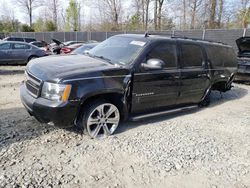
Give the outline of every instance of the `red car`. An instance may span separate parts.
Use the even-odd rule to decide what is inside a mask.
[[[62,47],[60,51],[60,54],[66,54],[70,53],[74,50],[82,45],[84,43],[76,43],[78,44],[74,44],[67,46]]]

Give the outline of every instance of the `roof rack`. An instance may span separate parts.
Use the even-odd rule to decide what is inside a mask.
[[[172,38],[181,39],[187,39],[197,41],[201,41],[215,43],[219,44],[228,45],[228,44],[221,42],[210,40],[201,39],[188,37],[184,35],[178,35],[172,34],[168,35],[164,34],[159,34],[157,35],[164,36],[168,36]],[[153,34],[152,34],[147,31],[146,30],[145,37],[149,37],[149,35],[155,35]]]
[[[202,41],[214,43],[220,43],[218,44],[228,45],[228,44],[221,42],[210,40],[201,39],[188,37],[184,36],[177,36],[173,35],[173,36],[170,37],[172,38],[187,39],[197,41]]]

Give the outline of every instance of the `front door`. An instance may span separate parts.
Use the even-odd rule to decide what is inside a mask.
[[[177,65],[177,53],[176,46],[175,42],[165,41],[167,42],[161,42],[156,44],[149,53],[147,53],[142,63],[146,63],[150,59],[158,59],[163,61],[163,65],[162,69],[158,70],[153,70],[142,68],[142,65],[134,74],[132,102],[132,113],[136,113],[159,109],[163,107],[175,105],[178,96],[179,90],[179,71]]]
[[[6,64],[11,63],[12,59],[11,58],[10,52],[11,48],[11,43],[2,43],[4,44],[0,44],[0,64]]]
[[[29,45],[21,43],[14,43],[12,47],[13,47],[12,52],[11,50],[11,55],[13,58],[15,63],[22,64],[28,63],[27,62],[27,60],[30,53],[31,47]]]

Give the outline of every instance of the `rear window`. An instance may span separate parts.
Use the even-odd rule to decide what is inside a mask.
[[[30,38],[25,38],[25,40],[24,38],[25,42],[29,43],[35,41],[36,41],[36,39]]]
[[[23,38],[19,38],[11,37],[6,40],[8,41],[19,41],[23,42],[25,40]]]
[[[201,67],[202,65],[203,59],[203,55],[201,47],[199,45],[191,44],[181,44],[182,59],[182,63],[183,67]]]

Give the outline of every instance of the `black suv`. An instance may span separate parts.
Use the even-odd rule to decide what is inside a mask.
[[[15,41],[24,42],[28,43],[36,41],[37,40],[33,38],[29,38],[17,37],[7,37],[2,40],[7,41]]]
[[[21,99],[24,105],[30,114],[35,116],[37,120],[63,127],[75,125],[82,127],[93,138],[103,135],[108,135],[113,134],[121,120],[128,119],[137,120],[143,118],[161,114],[178,109],[188,108],[192,105],[208,105],[210,90],[226,91],[231,89],[231,84],[237,69],[237,62],[236,55],[230,46],[220,43],[190,39],[179,38],[148,35],[130,35],[119,35],[112,37],[101,43],[89,51],[88,55],[75,55],[56,57],[46,57],[33,60],[27,65],[26,72],[26,79],[21,86]]]

